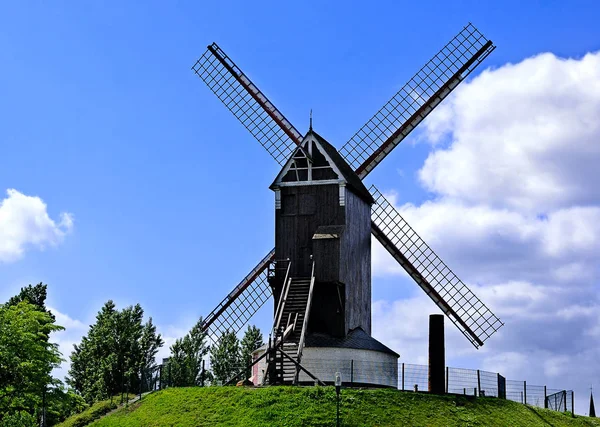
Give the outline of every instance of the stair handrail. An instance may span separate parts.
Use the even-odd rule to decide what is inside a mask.
[[[289,289],[291,280],[289,276],[291,265],[291,260],[287,259],[288,264],[284,281],[284,285],[281,292],[280,298],[278,302],[277,309],[275,315],[272,334],[275,336],[275,333],[280,323],[283,310]]]
[[[309,292],[306,307],[300,339],[298,344],[297,357],[296,357],[298,364],[300,364],[305,340],[308,323],[309,315],[311,306],[315,280],[314,270],[315,268],[315,263],[313,259],[312,266]],[[294,380],[294,384],[297,384],[300,370],[297,364]]]

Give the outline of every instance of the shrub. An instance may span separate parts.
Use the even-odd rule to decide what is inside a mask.
[[[70,418],[58,426],[62,427],[80,427],[85,426],[89,424],[112,410],[117,408],[117,404],[108,400],[95,403],[85,411]]]

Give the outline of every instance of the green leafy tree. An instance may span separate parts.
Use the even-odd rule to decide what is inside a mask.
[[[113,301],[107,301],[97,315],[95,324],[91,325],[88,333],[79,345],[75,345],[71,357],[71,365],[67,382],[72,387],[89,403],[107,398],[127,390],[132,391],[139,390],[142,372],[147,372],[155,366],[155,357],[163,341],[151,319],[143,323],[143,310],[139,304],[118,311]]]
[[[41,282],[34,286],[30,284],[28,286],[21,288],[20,293],[10,299],[7,304],[9,306],[16,305],[20,302],[25,301],[30,303],[37,307],[38,310],[46,312],[53,321],[55,321],[55,316],[47,308],[45,304],[47,296],[47,286]]]
[[[211,348],[210,357],[211,367],[215,380],[225,383],[242,369],[240,344],[235,332],[227,330],[219,337],[215,345]]]
[[[209,351],[209,347],[206,341],[206,333],[202,331],[202,325],[203,321],[201,317],[188,334],[182,338],[177,340],[171,347],[171,355],[167,367],[170,371],[171,379],[171,385],[176,386],[189,386],[200,385],[202,382],[202,361]]]
[[[12,412],[14,413],[5,414],[0,420],[0,427],[38,427],[37,418],[25,411]]]
[[[19,418],[22,411],[31,415],[35,415],[35,410],[41,406],[44,391],[50,385],[60,383],[51,376],[52,369],[58,367],[62,359],[57,345],[48,341],[52,332],[63,330],[61,326],[55,324],[49,313],[25,299],[19,301],[13,300],[8,304],[0,305],[0,419],[7,418],[3,423],[8,423],[9,416],[15,419]]]
[[[249,326],[245,333],[241,341],[241,357],[243,366],[247,367],[251,364],[252,360],[252,352],[260,347],[264,344],[262,334],[259,328],[255,326]],[[246,372],[246,378],[249,378],[251,375],[251,371],[249,367]]]

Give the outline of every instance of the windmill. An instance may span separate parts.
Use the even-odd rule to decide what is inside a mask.
[[[503,324],[433,251],[374,186],[367,189],[362,181],[395,147],[496,48],[470,22],[414,75],[339,151],[311,128],[303,136],[251,81],[217,44],[211,44],[192,69],[259,142],[282,168],[270,188],[275,192],[276,245],[205,319],[203,328],[212,338],[226,330],[239,332],[270,297],[274,297],[273,333],[278,335],[287,359],[278,372],[280,382],[297,382],[302,359],[340,356],[342,349],[351,350],[354,358],[371,359],[375,353],[383,360],[397,360],[398,355],[371,337],[371,260],[370,235],[374,236],[470,342],[478,349]],[[388,378],[365,379],[365,384],[394,385],[392,371]]]

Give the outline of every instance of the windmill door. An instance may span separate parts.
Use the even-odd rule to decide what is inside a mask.
[[[310,277],[312,269],[312,262],[311,257],[312,251],[310,247],[306,246],[301,246],[299,252],[298,256],[298,260],[297,273],[299,277]]]

